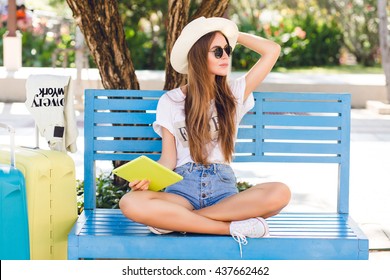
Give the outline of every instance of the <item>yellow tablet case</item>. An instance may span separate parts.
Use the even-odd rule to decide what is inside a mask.
[[[146,179],[150,181],[149,190],[155,191],[159,191],[173,184],[178,182],[184,178],[182,176],[169,169],[155,161],[145,156],[141,156],[113,170],[112,173],[130,182],[136,180],[141,180]]]

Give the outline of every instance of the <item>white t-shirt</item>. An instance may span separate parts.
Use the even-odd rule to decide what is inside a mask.
[[[179,87],[163,94],[158,102],[156,120],[153,124],[153,128],[158,135],[162,136],[162,127],[164,127],[174,135],[177,152],[177,161],[176,166],[180,166],[188,162],[194,162],[190,155],[187,130],[185,124],[184,104],[185,96]],[[236,123],[239,123],[244,115],[254,106],[254,99],[251,93],[244,103],[245,83],[245,77],[243,76],[230,82],[229,85],[237,101],[236,118]],[[210,121],[210,131],[213,141],[207,147],[209,151],[208,162],[213,163],[226,163],[217,140],[218,132],[218,126],[217,113],[212,102],[210,109],[211,116]],[[235,137],[237,136],[237,131]]]

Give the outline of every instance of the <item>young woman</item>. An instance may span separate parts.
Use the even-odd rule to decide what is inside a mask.
[[[241,244],[246,244],[246,237],[257,238],[268,235],[268,226],[265,219],[278,213],[287,205],[290,199],[290,190],[284,183],[274,182],[259,184],[238,194],[235,175],[229,164],[232,160],[238,124],[244,114],[253,107],[254,101],[252,93],[272,69],[280,53],[280,46],[273,42],[257,36],[239,32],[237,27],[232,21],[222,18],[206,18],[202,17],[190,22],[183,30],[171,51],[171,64],[176,71],[188,75],[188,83],[164,94],[159,101],[154,129],[162,138],[162,154],[158,162],[184,176],[183,180],[166,188],[165,192],[147,191],[149,182],[145,180],[131,182],[129,185],[132,191],[123,196],[120,202],[120,208],[125,216],[137,222],[148,225],[150,230],[157,234],[165,234],[173,231],[225,235],[230,235]],[[244,76],[230,83],[227,82],[231,54],[236,42],[260,54],[261,58]]]

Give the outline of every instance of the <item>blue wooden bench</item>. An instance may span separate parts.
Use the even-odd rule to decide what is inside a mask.
[[[246,115],[240,125],[235,158],[236,162],[326,163],[338,165],[338,183],[328,187],[337,189],[337,210],[331,213],[282,213],[267,220],[270,227],[270,237],[258,239],[248,239],[248,245],[243,246],[243,259],[368,259],[368,239],[349,215],[349,169],[350,147],[350,94],[298,93],[275,93],[255,92],[256,107]],[[230,236],[221,236],[174,233],[160,236],[150,233],[145,226],[126,219],[118,209],[97,209],[95,201],[95,166],[97,161],[131,160],[143,153],[157,161],[161,147],[161,140],[153,130],[151,125],[155,119],[155,111],[158,100],[163,91],[129,90],[86,90],[85,101],[85,148],[84,167],[85,208],[68,236],[68,259],[118,258],[123,259],[240,259],[239,246]]]

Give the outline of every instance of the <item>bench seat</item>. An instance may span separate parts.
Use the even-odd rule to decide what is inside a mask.
[[[258,239],[248,238],[248,245],[242,248],[243,256],[241,258],[238,244],[231,236],[223,236],[192,234],[173,233],[165,235],[156,235],[150,232],[144,225],[136,223],[123,216],[119,209],[96,209],[85,211],[79,219],[71,234],[78,237],[69,239],[68,250],[69,258],[75,257],[79,258],[148,259],[257,259],[280,260],[295,259],[299,260],[312,259],[368,259],[367,250],[368,242],[353,220],[348,215],[333,213],[282,213],[267,220],[270,228],[270,237]],[[291,246],[291,240],[294,240],[294,247]]]

